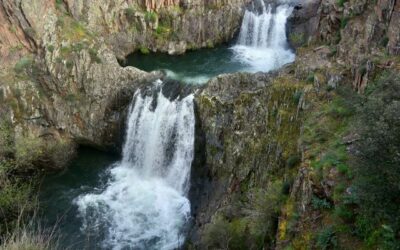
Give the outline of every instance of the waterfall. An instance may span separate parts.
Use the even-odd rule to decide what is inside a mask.
[[[130,114],[128,118],[126,140],[123,150],[123,157],[121,161],[113,166],[110,170],[111,177],[103,190],[79,196],[76,200],[80,214],[84,221],[83,231],[90,227],[105,235],[100,247],[108,249],[175,249],[181,246],[184,240],[182,230],[190,218],[190,203],[187,197],[191,165],[194,152],[194,132],[195,121],[193,103],[193,95],[171,101],[159,91],[153,96],[143,96],[139,90],[134,97],[134,101],[130,108]]]
[[[264,72],[276,69],[290,62],[294,61],[295,56],[288,46],[286,32],[286,26],[287,20],[293,11],[293,7],[287,4],[280,5],[276,7],[269,5],[267,6],[263,0],[258,0],[252,4],[251,10],[246,10],[240,31],[237,44],[232,48],[236,55],[236,59],[242,61],[245,65],[249,65],[249,71],[255,72],[258,71],[264,71]]]

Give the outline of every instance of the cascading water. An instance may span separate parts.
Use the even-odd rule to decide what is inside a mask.
[[[245,64],[250,66],[248,70],[253,72],[260,71],[268,71],[273,70],[293,61],[295,57],[294,53],[290,49],[287,42],[286,29],[287,20],[294,8],[287,4],[280,5],[276,7],[272,7],[271,5],[266,6],[263,0],[259,0],[255,3],[260,5],[259,7],[255,6],[254,1],[251,10],[246,10],[242,24],[237,44],[232,48],[236,54],[236,58]]]
[[[144,95],[140,91],[136,93],[129,112],[126,141],[123,150],[123,157],[121,161],[112,165],[106,173],[92,172],[86,168],[86,160],[76,173],[71,172],[69,178],[61,177],[52,181],[53,186],[49,185],[47,195],[54,197],[47,203],[58,209],[64,209],[70,205],[72,200],[77,206],[72,208],[64,229],[69,238],[65,240],[68,247],[75,243],[78,249],[86,248],[93,249],[176,249],[183,245],[185,227],[190,218],[190,203],[187,197],[191,165],[194,155],[194,132],[195,120],[193,104],[193,95],[171,101],[162,94],[161,86],[156,84],[156,90],[152,96]],[[268,72],[294,60],[295,56],[289,48],[286,36],[286,22],[293,9],[285,0],[281,0],[279,6],[268,6],[261,0],[255,0],[253,8],[246,10],[237,44],[230,48],[200,51],[186,54],[190,58],[161,56],[160,66],[154,66],[157,57],[139,57],[136,61],[152,64],[144,70],[169,69],[167,76],[186,82],[204,83],[210,78],[220,74],[242,71],[254,72],[259,71]],[[85,177],[85,183],[81,185],[77,176]],[[46,214],[56,213],[54,209],[50,209]],[[64,182],[60,189],[59,182]],[[82,230],[76,230],[82,225]]]
[[[175,249],[182,245],[184,239],[182,230],[190,217],[190,204],[187,198],[189,183],[190,170],[194,152],[194,128],[195,120],[193,106],[193,95],[188,96],[181,100],[170,101],[160,91],[156,98],[144,96],[138,91],[135,95],[135,101],[131,107],[128,122],[127,136],[123,151],[123,159],[111,169],[111,178],[105,189],[99,193],[91,193],[78,197],[75,202],[84,221],[84,230],[97,230],[104,235],[101,247],[109,249]]]

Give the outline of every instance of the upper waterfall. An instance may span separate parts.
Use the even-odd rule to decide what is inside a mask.
[[[245,72],[266,72],[277,69],[286,64],[294,61],[295,55],[288,44],[286,33],[286,23],[294,8],[293,4],[295,0],[281,0],[273,5],[268,5],[262,0],[254,0],[253,2],[245,12],[241,27],[240,32],[235,45],[231,46],[222,46],[214,48],[192,51],[180,56],[171,56],[159,53],[147,55],[139,53],[135,53],[128,57],[126,65],[130,65],[146,71],[161,70],[165,70],[167,78],[184,82],[188,84],[204,84],[211,78],[224,73]]]
[[[276,8],[271,5],[267,6],[263,0],[259,0],[253,2],[251,8],[246,11],[244,16],[237,43],[236,45],[232,47],[236,54],[236,58],[246,64],[251,72],[264,71],[264,72],[276,69],[294,60],[295,56],[289,47],[286,34],[286,26],[287,20],[293,11],[293,7],[287,4],[278,5]]]
[[[194,127],[195,121],[193,105],[193,95],[171,101],[161,91],[153,92],[153,96],[142,95],[141,90],[135,94],[128,121],[127,136],[123,151],[123,160],[115,165],[110,169],[111,177],[103,191],[80,196],[76,200],[81,215],[84,220],[84,230],[94,230],[101,234],[105,234],[105,239],[100,247],[110,249],[176,249],[185,241],[182,230],[190,217],[190,204],[187,198],[191,165],[194,152]]]

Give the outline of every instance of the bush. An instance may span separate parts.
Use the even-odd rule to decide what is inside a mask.
[[[15,219],[19,216],[19,211],[25,210],[30,211],[34,204],[30,199],[30,197],[32,190],[31,186],[27,184],[23,184],[16,183],[6,179],[2,178],[0,188],[0,207],[2,214],[0,217],[5,216],[4,221],[11,221]]]
[[[301,161],[301,157],[298,155],[291,155],[288,159],[286,164],[288,168],[292,168],[298,165]]]
[[[31,68],[33,64],[33,59],[30,57],[23,57],[16,63],[14,67],[14,71],[19,74],[20,74]]]
[[[345,2],[347,2],[347,0],[337,0],[337,2],[338,6],[343,7]]]
[[[332,227],[328,227],[328,228],[322,230],[317,234],[316,241],[316,246],[320,249],[324,250],[334,248],[337,246],[337,239],[336,234]]]
[[[149,54],[150,52],[148,48],[146,47],[140,47],[139,50],[142,54]]]
[[[360,208],[360,216],[363,218],[368,218],[368,223],[373,224],[367,226],[363,222],[363,228],[380,228],[382,224],[387,225],[394,230],[394,234],[398,234],[400,230],[400,208],[399,204],[400,190],[400,83],[400,76],[393,74],[385,74],[378,80],[375,90],[369,95],[367,100],[364,105],[360,108],[360,119],[357,126],[357,130],[360,135],[360,139],[356,145],[358,153],[355,160],[354,181]],[[367,234],[372,235],[374,230],[369,230]]]
[[[13,130],[10,122],[3,120],[4,121],[0,121],[0,159],[13,153],[13,141],[14,139]]]
[[[313,196],[312,199],[312,205],[314,209],[324,210],[325,209],[331,209],[332,206],[330,202],[324,198],[322,199],[316,196]]]
[[[135,17],[135,9],[132,7],[128,7],[130,8],[125,9],[125,14],[128,20],[128,21],[132,23],[134,21]]]
[[[149,23],[153,23],[157,21],[158,17],[158,16],[155,12],[149,11],[145,13],[145,21]]]
[[[33,167],[36,162],[43,156],[43,142],[41,138],[31,137],[17,137],[15,141],[15,162],[17,167],[22,168],[28,168]]]
[[[304,92],[302,91],[296,91],[293,95],[293,100],[296,105],[299,104],[299,103],[301,99],[304,94]]]
[[[103,62],[102,61],[98,55],[98,51],[92,48],[89,49],[89,54],[92,62],[99,63]]]
[[[249,191],[251,194],[251,201],[239,209],[238,216],[229,219],[220,215],[214,222],[207,225],[203,236],[204,248],[213,249],[261,249],[267,246],[272,246],[276,236],[276,230],[279,213],[285,197],[282,193],[283,186],[281,182],[273,182],[267,190],[262,189]]]

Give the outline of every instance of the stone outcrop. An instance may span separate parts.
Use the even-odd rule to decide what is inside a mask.
[[[197,94],[195,100],[198,108],[199,126],[204,135],[204,143],[205,161],[204,166],[208,172],[205,187],[195,202],[195,218],[194,233],[190,236],[194,246],[200,249],[207,247],[218,247],[207,241],[207,227],[217,222],[221,217],[228,222],[241,221],[249,231],[253,231],[251,222],[253,215],[246,213],[257,201],[257,190],[267,190],[273,187],[277,179],[284,182],[290,175],[286,165],[287,160],[297,154],[298,146],[297,142],[300,134],[302,111],[305,106],[304,98],[308,90],[306,85],[294,79],[282,78],[277,73],[267,74],[246,74],[239,73],[230,75],[222,75],[210,81],[205,89]],[[256,239],[250,232],[247,240]],[[266,246],[273,242],[265,242]],[[257,247],[255,242],[252,246]]]
[[[244,7],[248,0],[240,0],[228,1],[216,0],[202,1],[198,0],[190,1],[186,0],[174,1],[132,1],[113,0],[106,3],[99,1],[68,0],[65,7],[74,17],[90,29],[103,36],[116,55],[121,58],[140,48],[147,48],[153,51],[166,52],[170,54],[182,54],[187,50],[213,46],[220,43],[230,41],[238,30],[244,11]]]

